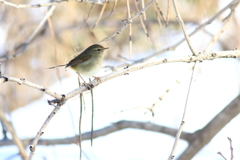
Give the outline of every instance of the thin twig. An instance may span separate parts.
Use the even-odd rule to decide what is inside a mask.
[[[184,34],[186,40],[190,49],[194,56],[197,56],[198,55],[194,48],[193,48],[189,37],[186,31],[186,28],[179,12],[177,7],[175,3],[175,0],[172,0],[174,8],[176,15],[177,18]]]
[[[234,12],[234,11],[233,9],[225,19],[224,24],[218,32],[219,33],[215,34],[211,41],[210,41],[205,49],[205,51],[209,50],[215,43],[219,38],[220,36],[224,31],[227,27],[229,23],[228,23]]]
[[[162,101],[165,96],[170,93],[171,90],[175,90],[173,89],[179,84],[180,84],[183,78],[183,77],[187,77],[185,76],[189,73],[187,72],[186,73],[181,75],[181,77],[176,80],[171,86],[172,87],[170,87],[160,96],[156,102],[154,102],[152,106],[147,109],[151,111],[151,109],[152,111],[154,107],[161,101]],[[193,67],[193,66],[192,66],[186,71],[191,71]]]
[[[109,18],[113,13],[117,5],[118,1],[119,0],[115,0],[114,3],[114,5],[108,17]]]
[[[12,140],[15,144],[16,145],[23,160],[26,160],[28,156],[27,155],[26,150],[25,152],[25,148],[22,142],[19,137],[18,137],[14,128],[11,122],[7,120],[7,119],[4,112],[3,113],[3,109],[0,104],[0,119],[3,124],[8,132],[11,134],[12,138]]]
[[[221,152],[217,152],[217,154],[218,154],[225,160],[227,160],[223,155]]]
[[[80,160],[81,160],[82,156],[82,144],[81,146],[82,136],[81,128],[82,120],[82,106],[83,102],[82,104],[83,100],[83,93],[80,93],[79,97],[80,95],[80,109],[79,124],[79,144],[80,156]],[[79,87],[81,86],[81,82],[80,77],[78,77],[78,81]]]
[[[100,20],[105,9],[107,4],[107,0],[106,3],[105,2],[100,13],[97,20],[96,21],[92,28],[93,29],[94,29]]]
[[[141,14],[140,17],[139,15],[140,21],[141,23],[145,33],[150,44],[152,47],[153,44],[150,38],[145,25],[143,21]],[[136,9],[138,13],[140,12],[139,9],[138,5],[136,1],[137,0],[134,0],[134,2]],[[144,13],[144,12],[145,11],[141,12]]]
[[[228,139],[230,144],[231,156],[230,160],[233,160],[234,158],[233,151],[232,140],[229,136]]]
[[[159,24],[160,28],[162,28],[161,20],[157,10],[157,7],[155,3],[154,8],[154,10]],[[156,1],[155,0],[155,2],[156,2]]]
[[[7,60],[12,59],[24,53],[24,52],[29,44],[37,34],[42,26],[44,25],[48,18],[52,15],[54,10],[55,10],[56,6],[55,5],[51,6],[51,7],[45,16],[41,21],[39,24],[32,33],[23,44],[23,46],[21,50],[22,51],[18,51],[20,52],[13,54],[15,55],[9,55],[1,57],[0,56],[0,61],[4,61]]]
[[[50,115],[49,115],[40,129],[32,143],[32,146],[31,144],[29,148],[30,150],[30,154],[28,160],[32,160],[33,157],[36,149],[36,146],[41,135],[43,135],[44,132],[48,124],[51,120],[56,114],[60,108],[63,104],[63,101],[59,102],[58,104],[53,110]],[[64,100],[63,98],[62,100]]]
[[[163,14],[159,5],[158,0],[155,0],[155,4],[158,11],[164,21],[166,22],[166,19],[165,19]]]
[[[83,22],[83,23],[80,28],[81,29],[86,23],[92,12],[95,5],[95,3],[92,3],[92,4],[87,16]]]
[[[53,28],[52,22],[49,16],[48,19],[48,24],[50,29],[50,33],[52,38],[54,51],[55,59],[55,64],[58,64],[57,59],[57,54],[58,56],[57,52],[56,41],[55,34]],[[56,73],[57,77],[60,82],[61,85],[62,83],[62,79],[61,81],[60,73],[58,69],[56,69]]]
[[[126,20],[124,21],[126,21],[123,27],[118,30],[109,36],[105,38],[98,42],[99,43],[104,42],[102,41],[107,41],[112,38],[116,36],[116,35],[121,33],[131,22],[132,24],[132,20],[137,17],[141,15],[143,11],[144,11],[156,0],[152,0],[144,7],[146,8],[144,8],[139,12],[134,15],[130,18],[129,18]]]
[[[91,89],[91,93],[92,107],[92,111],[91,124],[91,146],[93,146],[93,137],[94,123],[94,102],[93,89]],[[91,81],[91,79],[89,78],[90,83]]]
[[[143,15],[145,22],[146,20],[146,12],[144,10]],[[144,0],[140,1],[142,2],[141,5],[142,3],[142,8],[146,7],[145,6]]]
[[[9,2],[8,2],[4,0],[0,0],[0,2],[7,5],[18,9],[25,8],[37,8],[50,6],[57,5],[62,2],[66,2],[67,1],[68,3],[68,0],[64,0],[54,1],[49,3],[41,4],[31,4],[33,5],[25,4],[16,4]]]
[[[199,26],[192,32],[188,35],[191,36],[192,36],[203,29],[208,25],[210,24],[229,8],[234,9],[235,9],[240,1],[240,0],[237,0],[233,1],[226,6],[215,15],[207,21]],[[149,56],[145,57],[147,58],[142,59],[135,63],[145,62],[150,59],[165,52],[174,50],[187,39],[183,38],[183,39],[176,43],[176,44],[166,48],[154,53]],[[120,66],[117,68],[121,68],[125,66]]]
[[[198,63],[199,62],[196,62],[193,67],[192,69],[193,69],[190,81],[188,90],[187,94],[186,103],[185,101],[185,106],[182,119],[179,129],[176,135],[175,141],[170,155],[168,159],[169,160],[170,160],[174,159],[175,155],[176,148],[183,129],[183,127],[186,121],[186,117],[188,109],[189,100],[189,96],[191,91],[192,82],[194,77],[195,71],[196,71],[195,68]]]
[[[129,27],[129,59],[131,57],[132,53],[132,25],[130,22]],[[131,12],[130,7],[129,0],[127,0],[127,6],[128,18],[132,17],[131,16]]]
[[[168,0],[167,14],[166,17],[166,28],[168,25],[169,18],[170,6],[170,0]]]

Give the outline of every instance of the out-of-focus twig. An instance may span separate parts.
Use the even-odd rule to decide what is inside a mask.
[[[3,111],[3,109],[0,104],[0,119],[1,121],[4,125],[9,133],[11,134],[12,138],[13,141],[18,148],[19,150],[19,152],[23,160],[26,160],[28,156],[27,157],[27,152],[26,154],[25,148],[19,137],[17,135],[13,126],[11,122],[7,120]]]
[[[164,21],[166,22],[166,19],[164,17],[158,2],[158,0],[155,0],[155,4],[158,11]]]
[[[80,28],[81,30],[82,26],[83,28],[86,23],[92,12],[95,5],[95,3],[92,3],[92,4],[87,16],[83,22]]]
[[[132,17],[125,20],[126,21],[123,27],[118,30],[109,36],[105,38],[98,42],[99,43],[104,42],[102,41],[107,41],[112,38],[116,36],[116,35],[121,33],[131,22],[132,24],[132,20],[137,17],[141,15],[155,0],[151,0],[145,7],[146,8],[144,8],[139,12],[132,16]]]
[[[154,6],[154,10],[159,24],[160,28],[162,28],[161,20],[158,12],[156,4]]]
[[[108,17],[109,18],[113,13],[117,5],[118,1],[119,0],[115,0],[114,3],[114,5]]]
[[[7,5],[18,9],[25,8],[37,8],[50,6],[57,5],[62,2],[68,2],[68,0],[64,0],[54,1],[49,3],[41,4],[31,4],[33,5],[25,4],[15,4],[4,0],[0,0],[0,2]]]
[[[150,44],[152,47],[153,44],[149,36],[148,32],[144,23],[141,15],[139,16],[140,20],[141,23],[145,33]],[[138,5],[136,1],[137,0],[134,0],[134,2],[136,9],[138,13],[140,12],[139,9]],[[142,13],[143,13],[146,11],[144,10]]]
[[[22,48],[20,52],[19,50],[19,52],[14,54],[15,55],[7,55],[0,57],[0,61],[3,61],[11,59],[16,57],[20,55],[21,54],[23,54],[29,44],[37,34],[38,33],[40,29],[51,15],[52,15],[54,10],[55,10],[56,6],[55,5],[51,6],[51,7],[45,16],[41,21],[34,31],[32,33],[27,39],[24,43]]]
[[[143,15],[145,22],[146,20],[146,12],[144,10]],[[142,0],[142,8],[146,7],[145,6],[144,0]]]
[[[100,20],[105,9],[107,4],[107,0],[106,3],[105,2],[100,13],[97,20],[96,21],[92,28],[93,29],[94,29]]]
[[[215,34],[211,41],[210,41],[205,49],[205,51],[209,50],[215,43],[219,38],[220,36],[224,31],[227,27],[229,23],[228,23],[234,12],[234,10],[231,10],[231,11],[227,17],[226,17],[223,25],[220,30],[219,30],[217,34]]]
[[[132,23],[130,23],[129,26],[129,59],[131,57],[132,53]],[[131,11],[130,7],[129,0],[127,0],[127,6],[128,18],[132,17],[131,16]]]
[[[170,6],[170,0],[168,0],[168,4],[166,18],[166,28],[168,25],[169,18]]]
[[[186,31],[186,28],[180,14],[178,10],[178,8],[175,2],[175,0],[172,0],[174,8],[176,15],[177,18],[184,34],[186,40],[190,49],[193,54],[193,55],[197,56],[198,55],[194,48],[193,49],[192,44],[188,35]]]

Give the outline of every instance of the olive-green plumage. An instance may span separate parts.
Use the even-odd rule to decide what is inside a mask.
[[[105,49],[109,49],[104,47],[98,44],[93,44],[95,45],[90,46],[82,52],[76,57],[74,58],[66,64],[64,65],[60,65],[53,67],[47,69],[57,68],[55,67],[61,67],[65,66],[65,68],[69,67],[77,72],[77,73],[89,78],[90,77],[94,76],[101,68],[102,66],[104,54],[103,54]]]

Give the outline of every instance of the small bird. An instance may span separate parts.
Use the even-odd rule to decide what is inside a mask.
[[[87,87],[87,84],[81,75],[88,78],[93,77],[96,79],[101,80],[97,77],[94,77],[95,74],[101,69],[103,61],[104,54],[103,54],[105,49],[109,49],[104,47],[98,44],[95,44],[88,47],[88,48],[83,51],[77,56],[64,65],[59,65],[52,67],[46,69],[51,69],[65,66],[65,68],[69,67],[75,71],[81,77],[84,82],[84,83]]]

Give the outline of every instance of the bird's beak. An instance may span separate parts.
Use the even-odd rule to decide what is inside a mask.
[[[106,49],[110,49],[108,48],[104,48],[104,50]]]

